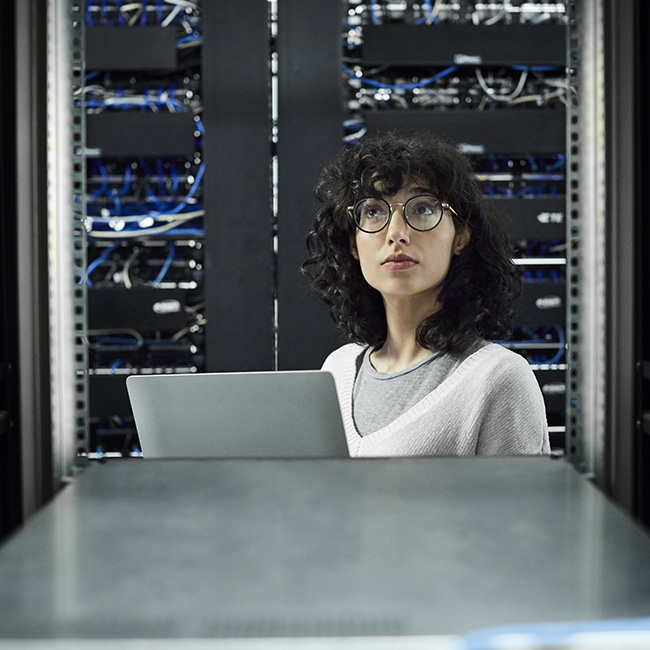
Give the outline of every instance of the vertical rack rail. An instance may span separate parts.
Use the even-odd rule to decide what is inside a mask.
[[[71,104],[71,167],[72,192],[70,198],[72,251],[75,274],[73,292],[73,320],[75,335],[73,346],[74,362],[75,403],[74,407],[75,417],[74,431],[77,457],[81,458],[87,454],[89,449],[88,406],[88,354],[85,339],[87,327],[87,293],[86,284],[83,280],[87,270],[85,216],[86,218],[85,189],[86,166],[85,159],[85,115],[82,90],[84,81],[85,65],[85,35],[84,22],[81,18],[82,6],[76,0],[70,9],[69,24],[71,31],[70,59],[72,63],[71,76],[72,96],[76,98]]]
[[[84,66],[84,38],[81,3],[77,0],[49,0],[47,8],[48,20],[48,131],[47,154],[48,178],[48,241],[52,431],[53,479],[55,487],[66,476],[72,474],[88,448],[87,417],[87,369],[85,343],[86,320],[85,315],[86,296],[82,280],[85,274],[85,263],[84,134],[84,120],[80,97],[77,92],[83,84]]]
[[[603,4],[601,0],[574,1],[569,3],[569,77],[568,148],[569,162],[568,235],[570,246],[567,261],[567,327],[569,334],[569,379],[567,389],[567,409],[568,413],[567,446],[569,457],[579,469],[599,480],[603,479],[605,443],[605,365],[605,203],[606,199],[604,65],[603,38]]]

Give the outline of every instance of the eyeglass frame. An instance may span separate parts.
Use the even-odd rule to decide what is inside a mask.
[[[351,206],[347,207],[348,216],[359,230],[368,234],[375,234],[384,230],[391,222],[394,211],[394,206],[401,206],[405,221],[409,227],[418,232],[428,232],[434,230],[440,223],[446,209],[450,210],[457,218],[459,215],[449,203],[441,201],[439,198],[432,194],[418,194],[408,199],[403,203],[398,202],[390,203],[386,200],[380,197],[365,197],[358,200]],[[426,229],[415,228],[410,222],[405,211],[405,206],[411,201],[415,199],[428,196],[434,198],[439,202],[442,208],[441,216],[437,223],[433,227]],[[389,207],[389,215],[387,221],[380,229],[373,231],[365,230],[359,226],[353,212],[360,203],[370,199],[374,199],[382,201]]]

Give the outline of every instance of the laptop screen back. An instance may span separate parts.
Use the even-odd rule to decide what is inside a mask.
[[[129,375],[126,383],[144,458],[258,457],[262,458],[327,457],[345,458],[349,456],[333,376],[326,371],[295,371],[145,375]]]

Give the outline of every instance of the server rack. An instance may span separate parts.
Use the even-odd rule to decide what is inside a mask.
[[[205,184],[200,57],[202,20],[199,3],[148,3],[125,5],[118,2],[89,2],[83,3],[79,22],[85,34],[83,82],[76,92],[77,105],[84,118],[85,177],[83,182],[86,263],[78,285],[87,295],[87,325],[83,337],[87,352],[88,386],[87,436],[85,454],[139,454],[139,446],[125,389],[125,377],[134,372],[192,372],[205,369],[204,317],[206,301],[202,283],[205,261],[203,188]]]
[[[88,265],[81,290],[88,292],[89,452],[139,452],[122,381],[128,373],[317,367],[340,339],[298,270],[305,255],[304,241],[313,214],[312,191],[319,168],[358,134],[349,131],[362,120],[366,131],[431,128],[461,143],[476,160],[477,174],[493,201],[516,215],[514,236],[522,243],[521,268],[529,283],[519,314],[517,341],[507,344],[530,357],[547,400],[555,446],[564,447],[565,299],[565,141],[564,78],[566,15],[564,3],[527,3],[527,13],[505,3],[501,9],[478,3],[367,3],[330,0],[313,7],[291,0],[279,4],[258,0],[244,15],[235,3],[144,3],[142,10],[123,11],[119,3],[86,1],[82,7],[86,34],[85,84],[78,94],[87,121],[85,199],[88,204]],[[170,185],[178,186],[179,155],[188,173],[184,182],[189,199],[178,215],[200,213],[201,222],[188,234],[129,226],[141,216],[162,217],[161,196],[172,202]],[[407,94],[404,78],[422,79],[433,70],[434,85],[415,83]],[[379,77],[365,80],[363,69],[382,66]],[[184,260],[193,273],[175,277]],[[318,25],[319,43],[315,48],[310,25]],[[190,43],[192,55],[183,61],[181,46]],[[523,100],[524,110],[507,110],[516,99]],[[245,199],[246,218],[238,213]]]
[[[330,23],[318,19],[324,30],[317,77],[321,93],[341,96],[344,140],[350,144],[367,133],[392,130],[414,131],[428,129],[459,143],[473,159],[487,196],[513,217],[513,235],[520,243],[519,265],[528,283],[515,323],[517,340],[506,344],[527,355],[534,367],[546,399],[554,446],[564,447],[565,424],[566,210],[566,6],[562,3],[529,3],[519,6],[466,2],[409,3],[405,2],[343,2],[342,48],[333,42]],[[313,367],[336,345],[332,328],[284,272],[280,254],[280,295],[291,300],[280,301],[279,361]],[[312,160],[321,147],[308,148],[315,140],[308,117],[301,122],[292,117],[293,83],[308,87],[297,106],[321,96],[311,91],[307,67],[299,81],[289,63],[280,79],[280,96],[285,95],[288,106],[281,103],[278,153],[281,173],[291,163],[291,196],[296,195],[295,186],[313,187],[316,171],[298,168],[301,160]],[[309,38],[301,42],[300,20],[292,24],[294,6],[279,10],[278,51],[280,66],[285,58],[294,65],[315,55]],[[299,152],[288,145],[299,127],[303,144]],[[288,352],[283,342],[301,339],[301,350]],[[326,120],[322,129],[331,141],[336,125]],[[301,217],[295,209],[285,214],[280,210],[280,222]],[[283,34],[292,42],[292,48],[284,47]],[[284,185],[279,183],[281,204]]]
[[[384,29],[396,30],[403,22],[415,43],[415,27],[426,30],[444,27],[469,29],[478,10],[477,22],[493,22],[486,27],[514,28],[517,22],[493,3],[446,2],[399,3],[325,2],[308,12],[301,4],[288,1],[252,4],[250,12],[242,13],[236,2],[209,3],[201,8],[202,20],[210,21],[210,14],[226,25],[220,45],[214,40],[205,40],[203,50],[210,53],[198,67],[200,90],[205,130],[201,135],[201,160],[213,159],[215,167],[206,164],[200,190],[193,198],[202,201],[206,210],[221,210],[236,190],[238,196],[254,186],[256,220],[254,237],[237,230],[242,223],[233,217],[226,227],[255,252],[248,264],[227,245],[222,231],[211,231],[214,236],[223,239],[210,250],[195,238],[193,265],[203,278],[218,275],[231,278],[230,291],[221,291],[215,282],[204,298],[172,297],[162,310],[178,303],[189,308],[190,321],[183,324],[194,328],[192,341],[186,346],[190,356],[187,368],[200,370],[217,369],[316,367],[328,351],[338,344],[338,338],[324,311],[309,292],[297,269],[303,257],[302,242],[311,218],[311,191],[317,169],[344,143],[359,137],[359,108],[350,104],[350,89],[357,91],[364,86],[353,69],[353,76],[341,65],[355,47],[355,41],[371,45],[366,63],[354,52],[363,75],[370,66],[387,65],[388,54],[377,52],[377,44],[392,38]],[[605,288],[618,259],[610,256],[606,274],[593,274],[603,256],[603,230],[592,229],[608,215],[604,206],[611,199],[596,192],[599,202],[594,211],[584,200],[592,194],[588,186],[603,188],[604,153],[605,131],[611,127],[602,121],[609,91],[603,92],[605,73],[601,47],[609,32],[604,13],[621,16],[613,4],[602,0],[568,0],[564,3],[507,3],[511,14],[536,4],[548,14],[559,14],[563,6],[567,28],[565,53],[568,65],[556,75],[567,83],[565,113],[566,141],[549,147],[553,151],[538,151],[542,158],[565,152],[564,195],[558,185],[557,196],[494,197],[519,215],[514,236],[529,234],[529,241],[561,240],[560,221],[565,219],[566,237],[564,284],[557,264],[552,293],[534,293],[543,283],[528,283],[530,301],[538,310],[539,326],[559,325],[560,316],[545,324],[537,303],[556,308],[565,300],[568,315],[564,345],[559,338],[542,341],[558,352],[566,346],[565,359],[558,359],[557,368],[540,368],[549,377],[547,399],[555,413],[563,417],[562,383],[566,386],[567,453],[575,459],[580,468],[610,482],[617,480],[603,460],[616,446],[613,435],[609,440],[604,432],[613,413],[605,407],[611,396],[605,389],[606,368],[613,368],[611,344],[606,359],[605,342],[599,333],[610,315],[603,316],[612,304]],[[517,88],[521,75],[489,75],[490,67],[506,65],[493,44],[493,53],[456,49],[457,58],[436,60],[439,73],[451,65],[469,70],[483,66],[483,80],[498,94],[506,95]],[[368,111],[372,91],[361,95],[366,104],[364,129],[388,128],[393,119],[406,121],[401,126],[412,126],[410,110]],[[438,88],[454,89],[453,77],[458,77],[456,90],[468,93],[467,110],[477,117],[480,96],[469,88],[466,75],[448,73],[431,82]],[[500,146],[481,142],[465,137],[466,151],[479,162],[488,154],[506,154],[515,164],[530,163],[527,157],[513,158],[512,142],[503,152],[487,150]],[[74,12],[68,16],[71,24],[85,23],[89,5],[92,17],[98,17],[111,6],[111,2],[64,2]],[[88,425],[81,410],[74,426],[64,434],[73,436],[76,452],[90,451],[90,438],[85,438],[81,430]],[[531,106],[526,111],[530,126],[518,125],[518,130],[536,138],[535,110],[545,110],[545,127],[562,112]],[[397,73],[420,68],[420,81],[439,52],[428,50],[426,62],[415,60],[398,61]],[[161,238],[156,265],[148,267],[153,281],[169,259],[169,239]],[[455,130],[453,107],[441,105],[436,113],[440,130]],[[89,163],[85,195],[101,188],[101,169]],[[235,168],[247,165],[254,157],[258,173],[241,186],[233,185],[241,179]],[[94,404],[99,404],[106,389],[91,386],[90,390],[88,419],[92,421]],[[78,367],[67,398],[85,394]],[[72,308],[83,323],[86,308],[96,304],[92,298]],[[493,169],[483,169],[483,182],[496,188]],[[549,145],[551,135],[560,133],[560,127],[549,129],[539,148]],[[400,104],[399,92],[394,91],[381,102]],[[317,22],[322,39],[309,39],[307,35]],[[545,206],[534,214],[525,212],[533,200]],[[548,348],[539,348],[538,361],[551,359]],[[528,263],[531,278],[536,279],[541,265]],[[159,10],[158,3],[149,2],[148,15],[155,16]],[[129,254],[110,261],[121,267],[129,260]],[[249,33],[256,35],[247,48],[239,47]],[[550,53],[539,46],[545,57],[557,57],[557,44]],[[149,365],[151,371],[165,371],[165,363]],[[341,28],[342,19],[355,18],[356,24]],[[502,105],[493,110],[495,120],[505,113]],[[189,131],[179,116],[178,134]],[[232,132],[218,133],[226,125],[237,125]],[[113,364],[102,368],[109,371],[100,381],[109,380]],[[246,357],[244,341],[254,346]],[[534,28],[545,27],[546,18],[535,23]],[[99,185],[88,185],[93,172]],[[471,135],[468,123],[463,126],[462,134]],[[223,346],[223,340],[237,341],[237,345]],[[589,169],[602,175],[588,179]],[[91,265],[102,254],[87,257]],[[538,64],[522,58],[530,69]],[[237,93],[223,93],[225,87],[236,89]],[[76,338],[88,341],[85,330]],[[615,473],[620,479],[625,461]],[[566,208],[561,218],[558,201]],[[473,89],[481,87],[477,74]],[[110,264],[101,277],[109,277]],[[211,237],[207,223],[204,238]],[[251,84],[242,81],[250,73]],[[432,100],[421,92],[424,102]],[[174,269],[174,257],[167,270]],[[96,273],[101,264],[90,270]],[[546,264],[549,273],[554,265]],[[558,419],[553,425],[562,426]]]

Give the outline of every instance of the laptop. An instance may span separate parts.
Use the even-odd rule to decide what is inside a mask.
[[[126,385],[144,458],[226,458],[243,457],[274,458],[319,457],[348,458],[349,454],[333,376],[324,370],[292,371],[138,375],[128,376]]]

